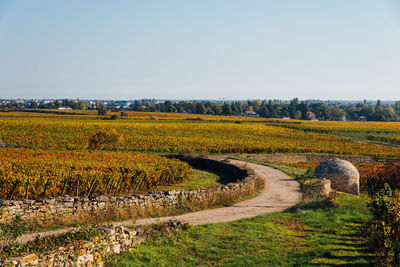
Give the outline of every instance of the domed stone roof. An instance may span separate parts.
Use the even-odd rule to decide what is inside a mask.
[[[359,195],[359,180],[360,176],[358,171],[354,165],[347,161],[336,158],[334,158],[320,163],[315,170],[314,176],[318,178],[325,178],[331,180],[332,189],[356,195]]]

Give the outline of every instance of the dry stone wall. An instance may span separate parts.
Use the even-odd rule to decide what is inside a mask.
[[[186,205],[193,205],[197,207],[204,208],[221,203],[221,201],[234,199],[238,197],[250,194],[260,189],[263,185],[253,172],[228,163],[216,161],[204,158],[186,160],[194,166],[228,173],[232,175],[232,179],[237,181],[224,185],[211,187],[203,189],[193,189],[178,191],[151,192],[143,195],[121,196],[72,197],[67,196],[59,198],[52,198],[33,200],[11,200],[3,201],[2,208],[1,221],[6,222],[10,221],[17,216],[20,216],[21,220],[27,222],[42,225],[47,225],[78,221],[89,221],[90,218],[97,221],[117,218],[126,218],[138,216],[145,216],[155,213],[159,213],[175,209],[179,209]]]
[[[31,266],[51,266],[55,267],[62,266],[105,266],[107,257],[114,254],[118,254],[128,249],[141,243],[145,240],[145,237],[137,234],[136,230],[126,227],[119,226],[112,228],[101,227],[97,228],[105,234],[94,238],[90,241],[82,241],[73,245],[58,248],[54,250],[38,254],[29,254],[19,257],[7,259],[4,265],[7,266],[16,266],[20,267]]]
[[[362,162],[389,162],[393,160],[391,159],[378,158],[368,157],[346,156],[334,155],[325,155],[303,154],[266,154],[264,155],[251,155],[251,158],[258,160],[263,160],[274,163],[286,163],[311,162],[320,162],[328,160],[333,158],[337,158],[349,161]]]

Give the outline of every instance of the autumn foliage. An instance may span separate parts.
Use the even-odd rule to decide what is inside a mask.
[[[10,148],[0,148],[0,199],[19,199],[26,198],[33,199],[47,197],[54,197],[68,195],[75,196],[120,195],[143,191],[158,185],[172,184],[181,181],[190,173],[191,169],[187,163],[155,155],[138,153],[122,152],[78,151],[38,150]]]
[[[392,262],[397,266],[400,259],[400,200],[399,196],[400,192],[397,190],[393,190],[386,184],[384,188],[374,195],[369,203],[369,207],[373,216],[373,220],[369,225],[366,232],[368,237],[369,245],[371,249],[382,256],[385,260],[392,259]]]
[[[178,153],[183,149],[188,147],[197,150],[202,150],[212,153],[318,153],[344,155],[362,155],[391,157],[400,155],[400,150],[397,148],[357,142],[348,139],[322,134],[317,134],[263,124],[255,123],[208,122],[188,121],[167,122],[157,121],[135,121],[131,118],[123,121],[96,121],[72,119],[65,120],[53,119],[0,119],[0,139],[10,146],[46,149],[59,149],[80,150],[88,148],[88,139],[92,136],[95,149],[108,149],[107,146],[98,141],[107,139],[103,133],[99,134],[99,129],[113,129],[124,137],[124,144],[116,146],[121,150],[134,151],[172,153]]]
[[[97,133],[91,136],[89,140],[89,149],[96,150],[116,150],[120,149],[123,145],[124,143],[124,139],[123,135],[119,133],[114,129],[109,129],[107,130],[101,130]]]

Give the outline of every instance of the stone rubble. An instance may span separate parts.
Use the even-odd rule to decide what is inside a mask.
[[[55,250],[41,254],[31,254],[16,258],[11,258],[6,261],[5,266],[21,267],[30,266],[50,266],[54,267],[63,266],[105,266],[107,256],[113,254],[118,254],[140,244],[145,240],[144,236],[137,235],[136,231],[127,227],[119,226],[113,228],[99,227],[98,230],[102,231],[106,236],[95,237],[92,241],[83,241],[78,244],[65,247],[60,247]]]

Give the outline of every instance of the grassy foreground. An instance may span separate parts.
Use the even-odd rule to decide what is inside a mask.
[[[303,202],[284,213],[270,214],[228,223],[212,224],[192,227],[187,231],[169,236],[161,236],[153,240],[148,240],[139,247],[121,255],[117,259],[116,266],[184,266],[207,265],[230,266],[252,266],[307,265],[311,266],[338,265],[367,265],[371,259],[365,250],[363,238],[359,235],[360,227],[368,218],[368,211],[366,205],[366,197],[357,198],[342,194],[338,194],[336,208],[328,202]]]

